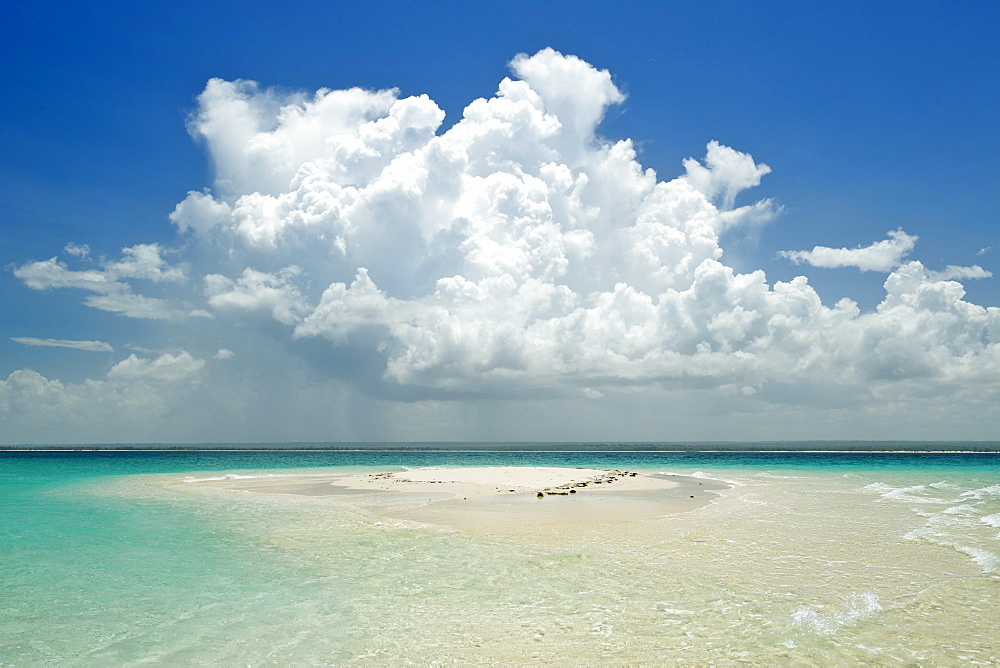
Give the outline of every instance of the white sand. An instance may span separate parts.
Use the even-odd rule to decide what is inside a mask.
[[[592,481],[607,476],[607,471],[595,469],[582,469],[547,467],[468,467],[452,468],[429,467],[393,474],[394,479],[415,482],[453,482],[468,483],[486,487],[511,486],[525,488],[548,488],[562,485]]]
[[[691,510],[711,502],[726,484],[682,476],[657,475],[615,470],[549,467],[433,467],[406,471],[356,474],[315,474],[205,479],[181,483],[190,489],[249,492],[259,494],[329,497],[331,502],[347,502],[375,515],[439,525],[477,529],[560,524],[588,524],[640,520]]]

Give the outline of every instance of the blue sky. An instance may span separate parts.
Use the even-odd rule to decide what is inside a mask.
[[[998,2],[782,3],[634,3],[622,8],[574,3],[432,4],[382,3],[377,14],[363,4],[172,3],[169,7],[17,2],[7,12],[0,64],[5,99],[0,112],[1,265],[0,410],[5,442],[267,440],[406,440],[996,438],[997,316],[998,222],[989,194],[995,190],[1000,59],[995,44]],[[227,190],[225,168],[246,156],[225,125],[196,125],[236,99],[306,109],[319,89],[397,90],[395,101],[425,95],[445,117],[417,142],[391,151],[421,155],[419,169],[434,170],[421,148],[437,143],[469,156],[482,198],[497,197],[468,138],[490,123],[521,123],[503,110],[467,133],[456,126],[470,102],[494,99],[504,77],[547,91],[532,105],[567,126],[554,99],[569,71],[581,77],[579,105],[607,93],[596,130],[572,139],[549,128],[548,153],[515,132],[482,159],[510,154],[490,172],[522,179],[522,202],[545,180],[556,226],[519,237],[473,203],[476,191],[423,215],[420,232],[409,228],[408,204],[382,202],[354,215],[374,226],[366,231],[324,218],[308,233],[343,237],[343,257],[326,261],[288,226],[279,241],[263,245],[264,217],[253,218],[255,242],[238,229],[236,207],[255,194],[280,197],[260,185],[288,179],[299,166],[255,172]],[[654,185],[685,177],[705,202],[704,216],[736,211],[711,223],[712,247],[697,246],[705,230],[684,229],[695,256],[743,277],[761,269],[770,296],[754,303],[739,280],[716,295],[694,289],[695,267],[637,268],[635,255],[653,232],[636,226],[635,207],[652,206],[634,176],[608,170],[602,148],[630,139],[638,169],[655,169]],[[323,192],[363,177],[328,169],[331,156],[293,150],[298,130],[274,134],[275,118],[257,128],[275,155],[327,164]],[[561,213],[541,164],[558,164],[589,179],[581,197],[592,212]],[[799,275],[820,301],[781,337],[775,328],[787,317],[776,289]],[[563,270],[537,264],[547,245],[516,271],[499,261],[539,236],[556,233]],[[192,190],[230,208],[225,224],[175,212]],[[459,276],[498,308],[494,314],[442,294],[440,280]],[[718,198],[724,175],[759,180],[726,203]],[[542,294],[568,299],[514,320],[505,316]],[[257,90],[226,88],[210,103],[206,86],[211,79],[257,81]],[[715,177],[685,168],[689,157],[708,165],[708,142],[718,142]],[[82,274],[53,274],[59,266],[115,285],[81,288]],[[836,303],[852,299],[857,312],[831,324]],[[902,274],[900,296],[890,304],[884,282]],[[375,104],[360,123],[386,116],[391,99]],[[360,310],[351,289],[382,302]],[[339,303],[322,295],[332,284],[344,285]],[[457,212],[470,212],[472,228],[452,225]],[[527,56],[521,76],[510,64],[519,53]],[[641,297],[624,305],[621,283]],[[677,334],[685,317],[699,333]],[[594,321],[619,324],[595,335]],[[433,248],[462,236],[440,257]],[[685,306],[668,308],[670,289]],[[826,263],[809,250],[829,247]],[[517,289],[500,294],[501,277]],[[239,163],[243,176],[260,167]]]

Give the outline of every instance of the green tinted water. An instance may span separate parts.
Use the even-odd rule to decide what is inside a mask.
[[[1000,598],[1000,462],[995,455],[920,455],[641,453],[59,453],[0,455],[0,664],[196,664],[470,662],[638,663],[747,661],[753,663],[988,663],[1000,657],[996,628]],[[298,471],[333,466],[343,470],[465,464],[585,466],[696,473],[731,479],[740,484],[713,505],[687,515],[599,530],[527,531],[517,535],[471,534],[384,520],[320,498],[236,494],[215,498],[170,492],[159,482],[222,472]]]

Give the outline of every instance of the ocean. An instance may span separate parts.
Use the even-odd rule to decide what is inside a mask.
[[[394,665],[407,663],[632,665],[636,664],[929,665],[997,665],[1000,657],[1000,453],[776,452],[680,452],[466,451],[456,448],[445,451],[256,451],[0,452],[0,665]],[[180,493],[163,483],[201,477],[399,470],[414,467],[493,465],[610,468],[728,480],[731,487],[701,509],[650,520],[602,525],[527,528],[515,532],[463,531],[378,517],[320,497],[235,493],[210,496]]]

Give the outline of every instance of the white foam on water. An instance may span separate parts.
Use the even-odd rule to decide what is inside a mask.
[[[974,562],[982,569],[983,573],[988,574],[995,572],[1000,568],[1000,557],[991,551],[978,547],[963,544],[947,533],[935,530],[929,521],[927,526],[909,532],[903,537],[907,540],[918,540],[922,539],[937,545],[954,549],[971,557]]]
[[[948,504],[947,508],[932,512],[922,503],[924,510],[913,509],[917,514],[928,519],[923,527],[907,532],[904,537],[908,540],[923,540],[933,544],[952,549],[967,556],[986,574],[1000,573],[1000,560],[996,542],[1000,535],[989,536],[985,527],[1000,528],[1000,515],[997,511],[997,502],[1000,497],[1000,484],[979,487],[962,492],[949,501],[933,501]],[[868,491],[878,492],[883,499],[898,500],[905,496],[914,496],[920,492],[918,486],[906,488],[895,488],[879,483],[869,486]],[[943,481],[927,486],[939,490],[958,490],[962,488]]]
[[[661,475],[672,475],[689,477],[694,478],[704,479],[722,482],[735,486],[743,486],[745,483],[735,480],[723,478],[717,475],[713,475],[700,471],[685,474],[668,471],[660,472]]]
[[[226,474],[221,476],[198,478],[188,476],[183,479],[183,482],[189,483],[213,481],[252,479],[277,478],[284,477],[292,477],[294,474],[272,474],[250,475]]]
[[[926,496],[918,496],[918,494],[926,491],[927,486],[923,485],[917,485],[906,487],[896,488],[880,482],[876,482],[863,487],[862,491],[874,492],[879,494],[881,500],[910,503],[920,503],[943,504],[950,503],[950,501]]]
[[[979,511],[972,506],[967,504],[963,504],[948,508],[941,512],[950,515],[963,515],[965,516],[978,515]]]
[[[1000,497],[1000,484],[999,484],[965,492],[959,495],[962,498],[972,498],[978,500],[988,497]]]
[[[807,605],[797,607],[792,613],[791,620],[793,624],[803,631],[825,635],[833,635],[842,627],[871,617],[883,610],[879,597],[873,592],[853,592],[846,597],[842,597],[843,602],[837,611],[829,613],[820,612]]]
[[[884,483],[880,482],[876,482],[865,486],[862,489],[862,491],[880,492],[885,492],[890,491],[896,489]]]
[[[969,555],[975,563],[981,567],[984,573],[988,574],[997,571],[1000,566],[1000,558],[997,554],[981,548],[962,545],[956,543],[953,547],[959,551]]]
[[[906,539],[923,538],[942,544],[952,545],[941,541],[954,539],[953,530],[971,525],[964,516],[942,513],[931,514],[923,528],[914,530],[905,535]]]

